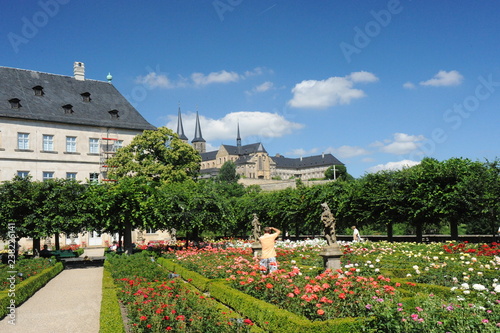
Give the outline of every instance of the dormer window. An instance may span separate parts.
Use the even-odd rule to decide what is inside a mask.
[[[81,95],[84,103],[85,102],[90,102],[91,100],[90,95],[92,95],[88,92],[83,93]]]
[[[11,99],[10,98],[9,102],[11,106],[11,109],[19,109],[21,107],[20,100],[21,99],[15,98]]]
[[[112,119],[118,119],[119,117],[119,111],[115,109],[114,110],[108,111],[111,116]]]
[[[39,86],[36,86],[32,88],[34,92],[35,96],[43,96],[44,94],[43,87],[38,85]]]
[[[70,114],[74,113],[73,109],[71,108],[74,107],[70,104],[67,104],[61,107],[64,109],[64,113],[66,114]]]

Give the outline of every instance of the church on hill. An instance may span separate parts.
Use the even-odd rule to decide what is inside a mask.
[[[191,142],[192,146],[199,152],[202,158],[200,171],[203,177],[209,178],[217,176],[221,167],[229,161],[235,162],[237,174],[244,178],[269,180],[272,179],[282,179],[299,178],[303,180],[307,180],[315,178],[323,178],[326,170],[330,167],[336,165],[344,165],[340,161],[331,154],[323,154],[314,156],[295,158],[289,158],[279,155],[271,157],[265,149],[262,143],[255,143],[243,145],[241,143],[239,124],[237,128],[236,145],[230,145],[222,144],[217,151],[206,152],[206,142],[203,138],[199,118],[198,111],[196,115],[195,134]],[[189,140],[185,134],[183,128],[181,112],[179,107],[178,116],[177,133],[180,139],[187,143]]]

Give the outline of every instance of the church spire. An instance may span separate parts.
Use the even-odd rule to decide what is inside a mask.
[[[240,132],[239,123],[238,121],[237,128],[237,140],[236,138],[237,146],[240,147],[241,147],[241,141]]]
[[[196,111],[196,118],[195,133],[193,141],[192,139],[193,146],[198,152],[203,153],[206,151],[206,141],[203,139],[201,129],[198,111]]]
[[[241,155],[241,139],[240,134],[239,121],[237,124],[237,137],[236,141],[237,145],[237,151],[238,155]]]
[[[177,129],[177,133],[180,139],[185,142],[188,142],[188,139],[184,132],[182,120],[181,115],[180,105],[179,104],[178,113],[178,120]]]

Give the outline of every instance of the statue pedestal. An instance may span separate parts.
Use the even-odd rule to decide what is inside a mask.
[[[336,270],[341,268],[341,264],[340,259],[342,257],[343,253],[340,249],[339,245],[335,242],[333,245],[323,248],[323,251],[319,253],[323,258],[323,261],[325,269],[331,269],[334,273]]]
[[[262,253],[262,247],[260,243],[261,242],[253,242],[251,246],[254,257],[260,257]]]

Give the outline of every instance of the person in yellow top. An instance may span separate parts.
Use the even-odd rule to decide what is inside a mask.
[[[270,273],[277,270],[276,252],[274,247],[275,245],[275,241],[281,233],[281,231],[273,227],[264,227],[264,235],[259,238],[260,243],[262,247],[262,253],[261,257],[260,264],[262,270]],[[271,231],[275,231],[272,234]]]

